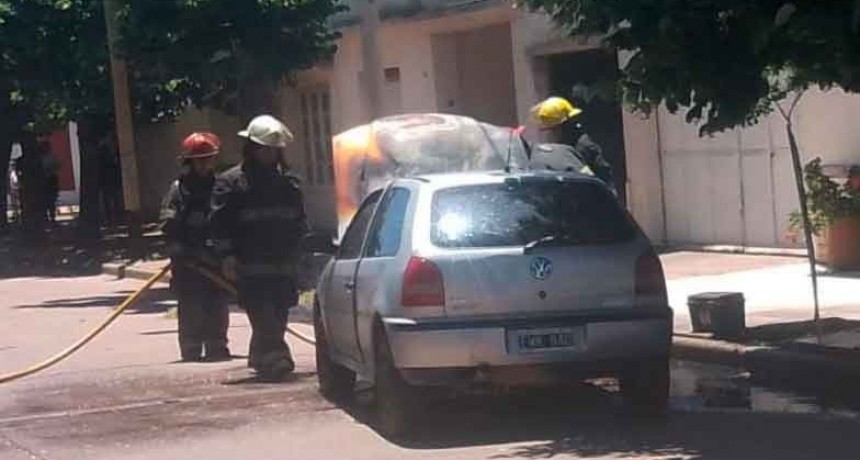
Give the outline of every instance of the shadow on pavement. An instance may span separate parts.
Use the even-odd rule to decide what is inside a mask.
[[[509,452],[495,455],[491,459],[525,458],[540,459],[571,455],[580,458],[622,458],[642,456],[665,459],[737,460],[744,459],[843,459],[856,458],[857,443],[853,439],[859,424],[848,420],[816,420],[807,416],[756,414],[674,414],[665,423],[633,423],[624,420],[608,418],[593,420],[578,417],[548,440],[538,433],[541,427],[529,427],[538,443],[514,448]]]
[[[830,334],[847,331],[860,330],[860,321],[846,319],[837,317],[821,318],[816,326],[815,321],[801,321],[769,324],[748,328],[745,337],[746,340],[772,343],[789,342],[806,337],[811,337],[818,333],[825,334]]]
[[[856,433],[860,426],[857,420],[785,413],[674,412],[666,419],[642,420],[628,416],[611,404],[582,404],[582,400],[557,395],[551,398],[537,396],[522,400],[474,406],[460,402],[457,406],[436,407],[426,415],[417,435],[408,441],[396,441],[402,447],[421,450],[458,448],[517,443],[528,443],[507,449],[499,448],[500,453],[487,457],[493,459],[543,459],[559,457],[594,458],[625,458],[642,456],[647,458],[716,460],[763,459],[799,460],[818,459],[857,459]]]
[[[827,270],[825,271],[820,271],[818,276],[825,278],[853,279],[860,279],[860,270],[848,271],[837,271]]]
[[[860,426],[860,417],[849,409],[825,407],[819,401],[748,382],[737,369],[701,365],[696,363],[676,363],[673,367],[672,410],[667,418],[635,418],[625,411],[618,394],[603,387],[584,385],[565,388],[523,391],[497,395],[474,395],[432,399],[416,422],[414,434],[407,439],[388,440],[404,448],[419,450],[451,449],[499,445],[492,459],[602,458],[640,457],[666,459],[736,460],[741,459],[855,459],[860,445],[856,434]],[[372,392],[364,390],[345,410],[359,422],[374,427]]]
[[[264,385],[279,384],[283,384],[306,380],[316,376],[315,372],[293,372],[282,378],[275,379],[263,377],[258,375],[254,375],[237,379],[226,380],[220,383],[223,385],[229,386],[248,385],[254,385],[259,384]]]
[[[121,291],[114,294],[101,296],[51,300],[40,304],[16,306],[15,309],[36,309],[69,308],[116,307],[128,298],[134,291]],[[164,313],[176,306],[174,294],[166,287],[161,288],[154,288],[144,294],[142,298],[128,309],[126,314],[141,314]]]

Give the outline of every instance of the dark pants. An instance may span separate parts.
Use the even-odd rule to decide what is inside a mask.
[[[276,276],[241,277],[238,286],[241,307],[246,310],[252,329],[252,334],[249,352],[249,366],[262,373],[278,370],[284,370],[284,366],[293,367],[293,362],[289,348],[284,338],[289,316],[289,308],[297,304],[298,298],[294,281],[290,277]]]
[[[229,312],[226,294],[209,280],[192,269],[178,264],[172,271],[172,284],[178,298],[179,345],[183,359],[190,360],[200,359],[205,352],[206,357],[221,358],[229,357],[227,333],[229,325]]]

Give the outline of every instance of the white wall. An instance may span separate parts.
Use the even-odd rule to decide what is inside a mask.
[[[366,118],[360,74],[362,70],[361,44],[358,29],[354,28],[342,31],[342,36],[338,43],[338,50],[334,58],[331,76],[332,108],[333,107],[332,119],[334,132],[341,132],[351,127],[365,122]]]
[[[436,101],[438,110],[468,116],[495,124],[511,126],[517,124],[517,119],[510,24],[502,23],[466,31],[435,35],[432,39]]]
[[[449,113],[459,113],[463,108],[460,92],[460,74],[458,52],[458,34],[439,34],[432,38],[432,48],[434,63],[434,78],[436,97],[436,106],[438,111]]]
[[[404,24],[379,28],[378,37],[380,45],[380,62],[382,68],[397,67],[400,71],[400,103],[395,106],[383,104],[383,116],[412,111],[434,111],[436,107],[436,98],[432,76],[433,63],[432,58],[432,45],[430,36],[418,28]],[[351,29],[344,32],[333,64],[332,92],[334,112],[334,132],[341,132],[355,126],[368,122],[370,117],[361,82],[363,67],[360,37],[357,29]]]
[[[377,38],[381,71],[385,68],[396,67],[400,69],[400,101],[398,105],[384,100],[382,116],[412,112],[457,112],[446,104],[450,97],[461,97],[459,76],[456,80],[450,73],[438,74],[442,77],[437,83],[437,70],[442,62],[451,60],[456,46],[448,42],[448,49],[435,56],[434,51],[446,46],[439,36],[478,30],[490,26],[508,23],[512,13],[509,4],[494,7],[465,13],[456,13],[418,20],[398,20],[386,21],[379,27]],[[335,110],[334,131],[338,133],[371,120],[361,83],[363,65],[360,32],[358,26],[343,30],[334,62],[332,73],[333,106]],[[480,43],[481,54],[486,54],[487,43]],[[499,63],[493,62],[485,67],[490,68]],[[467,90],[468,94],[476,94],[477,90]],[[504,84],[504,78],[501,83],[494,81],[495,86]],[[476,38],[475,43],[481,42],[481,38]]]
[[[699,138],[696,127],[685,123],[682,114],[670,115],[663,109],[660,114],[660,138],[662,154],[669,241],[680,243],[732,244],[751,246],[795,246],[799,244],[787,237],[789,214],[799,208],[784,120],[776,112],[752,127],[733,130],[710,138]],[[823,92],[815,90],[806,94],[795,112],[794,123],[804,163],[819,155],[825,164],[841,165],[860,164],[860,134],[851,115],[860,111],[860,97],[837,91]]]
[[[806,157],[822,156],[824,162],[832,164],[860,164],[860,130],[858,126],[857,118],[860,113],[860,96],[847,94],[841,90],[832,90],[826,93],[819,90],[811,90],[804,95],[798,108],[799,112],[795,126],[797,138]]]
[[[530,114],[530,109],[549,94],[549,76],[546,62],[542,60],[541,55],[534,55],[533,48],[541,44],[561,39],[562,35],[554,27],[548,16],[517,10],[511,23],[513,65],[518,119],[519,123],[527,127],[527,132],[533,137],[537,137],[537,126]]]

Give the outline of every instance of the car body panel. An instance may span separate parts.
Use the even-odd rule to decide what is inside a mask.
[[[403,222],[399,252],[383,257],[368,257],[365,240],[360,262],[332,259],[319,282],[320,302],[335,359],[369,380],[373,375],[372,342],[380,324],[391,346],[395,366],[409,375],[412,384],[431,384],[445,381],[443,371],[482,368],[506,368],[568,363],[585,371],[589,363],[610,363],[606,366],[668,355],[671,336],[671,311],[662,296],[659,303],[645,308],[636,305],[634,279],[638,257],[654,253],[649,241],[633,222],[635,233],[628,239],[605,244],[538,247],[528,250],[522,246],[478,248],[450,248],[435,246],[431,236],[433,196],[438,191],[466,185],[496,184],[512,176],[507,173],[480,173],[451,174],[394,180],[379,203],[384,202],[391,189],[399,187],[411,191]],[[445,305],[405,308],[400,304],[403,272],[412,257],[426,258],[438,267],[444,278]],[[511,349],[516,330],[562,327],[563,336],[578,336],[582,342],[574,348],[521,353]],[[562,181],[589,181],[604,186],[594,179],[574,174],[527,174]],[[351,270],[353,293],[337,293],[340,284],[348,285]],[[375,215],[367,239],[373,233],[380,215]],[[433,381],[422,381],[421,375],[433,375]],[[440,373],[406,372],[413,370],[430,371],[435,369]],[[552,268],[534,266],[548,261]]]

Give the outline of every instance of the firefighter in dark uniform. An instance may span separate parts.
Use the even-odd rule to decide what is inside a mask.
[[[245,130],[238,135],[246,139],[241,164],[225,172],[217,178],[213,194],[213,212],[211,216],[215,238],[215,246],[221,258],[224,276],[237,282],[240,304],[247,312],[252,329],[248,363],[261,377],[278,379],[293,371],[294,363],[284,336],[288,320],[289,309],[298,303],[296,272],[301,257],[300,244],[307,230],[303,199],[297,179],[291,176],[283,159],[283,149],[293,140],[293,136],[286,126],[274,117],[263,115],[253,119]]]
[[[532,111],[541,129],[548,130],[567,130],[576,141],[574,146],[559,144],[544,144],[536,146],[532,151],[531,166],[537,168],[569,171],[573,170],[595,176],[615,191],[612,168],[603,156],[601,147],[590,138],[585,129],[576,119],[583,112],[567,100],[559,97],[550,97],[534,107]]]
[[[179,344],[182,361],[219,361],[231,359],[227,343],[227,331],[229,324],[229,311],[225,293],[208,279],[195,270],[195,265],[217,270],[218,262],[212,247],[209,220],[212,190],[214,183],[214,160],[220,150],[220,140],[214,134],[202,132],[189,135],[183,142],[180,158],[184,172],[172,185],[164,200],[161,212],[162,228],[167,240],[172,264],[172,286],[178,297]]]

